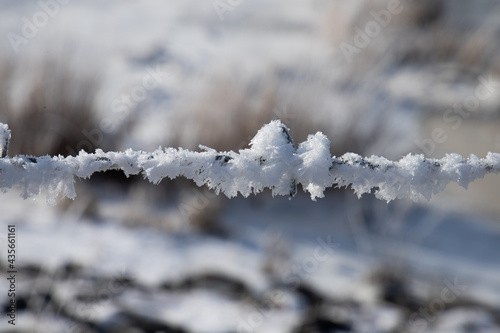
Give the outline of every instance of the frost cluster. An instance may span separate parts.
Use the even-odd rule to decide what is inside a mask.
[[[8,146],[11,135],[10,131],[7,125],[5,124],[0,123],[0,157],[2,158],[6,157],[8,148]]]
[[[310,136],[296,147],[289,134],[289,129],[279,121],[275,120],[261,128],[250,143],[250,148],[238,151],[221,152],[202,146],[202,153],[176,148],[158,149],[152,153],[129,150],[122,152],[104,152],[98,149],[93,155],[82,151],[76,156],[49,156],[35,157],[22,155],[10,158],[0,158],[0,190],[5,191],[15,186],[22,187],[22,195],[25,199],[46,191],[48,203],[53,204],[58,196],[75,198],[74,177],[89,178],[93,173],[109,170],[122,170],[127,176],[140,173],[151,182],[156,184],[166,177],[173,179],[179,177],[191,179],[199,186],[206,185],[218,194],[222,192],[229,197],[234,197],[239,193],[245,197],[258,193],[267,188],[271,189],[273,195],[295,195],[298,185],[311,195],[312,200],[324,197],[325,188],[350,186],[358,196],[367,193],[374,193],[377,198],[389,201],[397,198],[426,199],[443,190],[449,182],[456,182],[466,188],[470,182],[490,172],[496,173],[500,172],[500,153],[489,153],[483,160],[473,155],[466,159],[457,154],[450,154],[441,159],[428,159],[421,155],[408,155],[397,161],[391,161],[379,156],[364,157],[350,152],[338,157],[330,156],[330,140],[320,132]],[[7,136],[6,127],[1,125],[0,138]]]

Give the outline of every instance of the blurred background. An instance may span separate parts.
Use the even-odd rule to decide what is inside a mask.
[[[468,156],[500,151],[500,4],[492,0],[311,1],[307,2],[223,0],[170,2],[158,1],[0,0],[0,122],[7,123],[13,132],[8,155],[75,155],[79,151],[139,149],[147,151],[169,146],[198,150],[199,143],[222,151],[244,149],[261,126],[273,119],[281,119],[289,128],[296,145],[318,130],[330,137],[332,154],[338,156],[348,152],[398,159],[410,152],[437,158],[453,152]],[[475,182],[466,190],[454,184],[428,202],[401,200],[386,203],[366,194],[359,200],[350,189],[329,189],[325,198],[313,203],[303,192],[293,198],[272,198],[269,192],[246,198],[226,199],[184,180],[166,181],[154,186],[138,176],[127,178],[120,172],[109,172],[77,181],[77,200],[60,200],[55,207],[47,206],[44,196],[22,201],[16,189],[0,195],[1,265],[5,270],[7,224],[17,226],[18,271],[16,327],[0,320],[0,332],[500,332],[500,177],[493,174]],[[8,310],[7,292],[1,292],[2,309]],[[8,280],[0,279],[0,290],[8,291]]]

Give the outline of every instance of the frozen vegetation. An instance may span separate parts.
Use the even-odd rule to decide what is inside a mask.
[[[496,0],[478,2],[445,0],[402,1],[399,8],[388,8],[398,1],[193,1],[52,1],[6,0],[0,16],[0,123],[8,124],[12,134],[7,152],[8,127],[0,126],[0,170],[0,214],[3,225],[16,225],[19,248],[16,327],[0,320],[0,332],[183,332],[190,333],[255,332],[289,333],[332,332],[384,333],[403,332],[499,332],[500,322],[500,247],[498,155],[500,148],[499,8]],[[1,279],[0,305],[7,309],[9,280]],[[0,251],[0,268],[5,269],[7,250]],[[45,194],[54,207],[34,198]],[[0,232],[0,245],[8,241],[4,230]],[[462,187],[490,172],[464,191]],[[77,195],[77,200],[57,200]]]
[[[455,182],[465,188],[477,178],[482,178],[489,172],[500,173],[500,153],[490,153],[482,159],[472,155],[467,159],[457,154],[450,154],[440,159],[428,159],[421,155],[408,155],[397,161],[391,161],[379,156],[364,157],[353,153],[347,153],[339,157],[330,156],[330,140],[320,132],[310,136],[296,148],[286,126],[276,119],[261,128],[250,143],[250,148],[238,151],[220,152],[207,147],[199,146],[206,151],[200,152],[172,148],[158,149],[151,153],[129,150],[122,152],[104,152],[98,149],[94,155],[81,151],[77,157],[45,156],[40,157],[20,156],[0,160],[0,186],[3,191],[17,185],[23,188],[22,196],[26,199],[43,191],[47,193],[49,203],[53,203],[60,193],[64,197],[75,198],[74,177],[88,178],[94,173],[109,170],[121,170],[128,176],[140,173],[151,182],[157,184],[164,178],[174,179],[180,177],[191,179],[199,186],[206,185],[217,193],[221,192],[231,198],[239,193],[246,197],[253,193],[257,194],[267,188],[271,189],[273,195],[295,195],[299,184],[310,194],[312,200],[324,197],[324,190],[333,186],[351,186],[358,196],[374,191],[375,197],[389,201],[399,198],[426,199],[443,190],[449,182]],[[3,124],[3,142],[9,133]]]

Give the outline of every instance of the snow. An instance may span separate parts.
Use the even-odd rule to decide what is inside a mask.
[[[11,135],[8,125],[0,123],[0,157],[4,159],[7,155],[8,151],[8,146]]]
[[[325,196],[323,193],[325,188],[331,186],[330,168],[332,164],[329,148],[330,148],[330,142],[324,134],[319,132],[314,135],[310,135],[307,140],[307,141],[300,144],[297,152],[299,157],[302,162],[297,169],[297,178],[307,192],[311,193],[311,197],[313,200],[317,197],[321,198]]]
[[[287,127],[278,120],[274,120],[260,129],[250,143],[251,147],[238,151],[221,152],[202,146],[205,152],[195,152],[179,148],[158,149],[151,153],[129,150],[122,152],[107,152],[97,149],[95,155],[81,151],[77,157],[45,156],[40,157],[20,156],[0,159],[0,188],[4,191],[14,186],[20,186],[23,190],[21,194],[25,199],[46,191],[48,203],[53,204],[59,195],[75,199],[74,177],[89,178],[93,173],[109,170],[122,170],[127,176],[141,173],[151,182],[157,184],[164,178],[184,177],[192,180],[199,186],[206,185],[218,194],[222,191],[228,198],[235,197],[239,193],[245,197],[262,192],[266,188],[271,189],[273,196],[280,195],[294,196],[299,183],[310,195],[312,200],[323,197],[326,189],[333,186],[350,186],[359,197],[374,190],[377,198],[389,201],[399,198],[409,198],[415,201],[430,198],[444,189],[448,183],[455,182],[466,189],[469,183],[490,173],[500,173],[500,153],[488,153],[484,160],[472,155],[467,159],[457,154],[448,154],[442,159],[429,159],[422,155],[408,155],[396,162],[377,156],[364,158],[357,154],[347,153],[339,157],[331,157],[329,151],[330,140],[320,132],[308,137],[296,150]]]
[[[52,295],[80,318],[89,318],[105,330],[103,325],[116,323],[120,313],[143,317],[181,327],[190,332],[214,332],[235,331],[238,326],[251,327],[256,332],[290,332],[304,317],[302,296],[292,286],[284,285],[279,290],[286,295],[283,302],[271,309],[255,305],[241,293],[227,295],[209,283],[204,286],[203,281],[186,290],[181,288],[161,288],[163,284],[175,286],[177,282],[207,273],[218,274],[243,283],[252,294],[269,301],[268,293],[276,289],[274,280],[261,271],[266,256],[259,242],[273,228],[281,233],[280,239],[288,239],[293,245],[289,268],[277,273],[278,282],[298,267],[301,280],[325,298],[333,301],[325,306],[325,312],[336,318],[345,318],[352,321],[354,330],[361,332],[386,332],[396,329],[406,316],[406,309],[379,301],[378,287],[367,279],[373,264],[352,242],[354,236],[349,229],[345,211],[346,201],[338,197],[332,202],[312,202],[304,195],[300,195],[292,202],[284,198],[277,198],[256,206],[247,199],[233,200],[236,204],[226,211],[223,219],[233,235],[230,239],[219,239],[202,235],[161,233],[147,228],[127,228],[110,218],[100,222],[72,219],[38,201],[21,202],[9,192],[3,204],[10,207],[18,205],[25,208],[23,222],[14,214],[5,217],[5,222],[17,221],[23,252],[21,259],[23,267],[38,265],[47,271],[56,270],[65,262],[81,267],[83,273],[78,280],[53,278],[46,281],[54,290]],[[406,230],[393,239],[386,236],[378,243],[387,246],[405,243],[413,269],[409,273],[426,269],[439,277],[443,269],[451,282],[458,275],[460,284],[466,284],[468,293],[484,302],[484,296],[477,293],[477,288],[484,288],[493,308],[500,298],[498,287],[498,260],[479,251],[480,245],[485,243],[485,235],[489,235],[488,249],[494,249],[500,236],[498,228],[488,228],[477,221],[450,219],[426,239],[406,239],[406,234],[414,236],[421,227],[418,215],[409,212],[410,220],[402,227]],[[436,333],[469,322],[498,329],[487,314],[463,316],[464,312],[450,310],[435,316]],[[333,253],[314,270],[301,269],[305,259],[314,255],[317,245],[316,238],[330,236],[337,245]],[[110,287],[106,276],[131,276],[133,283],[130,288]],[[98,295],[108,290],[113,293],[109,299],[90,303],[79,301],[77,297],[91,291]],[[453,247],[443,243],[443,238],[460,239],[467,236],[471,247],[464,249],[471,258],[464,257],[455,247],[465,247],[457,241]],[[20,325],[29,332],[38,322],[20,315]],[[32,279],[23,278],[18,290],[33,291]],[[86,276],[105,278],[106,283],[96,286]],[[62,323],[45,323],[43,332],[62,331],[51,327]],[[38,323],[47,321],[48,313],[42,312]],[[405,253],[401,250],[394,250],[390,259]],[[491,268],[492,282],[482,273]],[[1,281],[0,288],[5,290],[7,281]],[[477,281],[471,281],[467,276],[475,275]],[[44,282],[37,278],[37,286]],[[358,302],[359,306],[353,306],[351,302]],[[376,245],[374,236],[371,241]]]
[[[42,264],[46,269],[56,269],[58,264],[71,262],[82,267],[91,268],[96,261],[102,263],[96,272],[102,275],[112,275],[118,272],[129,274],[149,288],[157,287],[165,282],[176,282],[187,276],[216,271],[229,277],[237,277],[251,289],[257,292],[263,290],[268,286],[259,269],[261,255],[254,250],[233,242],[218,242],[214,240],[195,236],[166,236],[150,230],[133,230],[112,224],[96,225],[75,220],[55,221],[57,217],[49,216],[50,220],[44,222],[38,219],[23,232],[23,240],[30,245],[30,252],[23,261],[24,265]],[[246,265],[238,265],[243,260]],[[51,241],[57,238],[57,242]]]
[[[245,320],[263,310],[240,300],[229,299],[215,290],[198,289],[172,292],[160,289],[158,285],[209,271],[227,275],[260,293],[272,281],[261,272],[265,254],[258,242],[273,229],[281,231],[291,244],[290,262],[298,265],[314,252],[316,236],[332,235],[340,248],[304,280],[353,322],[353,332],[402,331],[409,309],[380,301],[377,286],[366,281],[376,259],[408,263],[411,278],[418,279],[417,271],[465,280],[472,299],[495,308],[499,305],[498,214],[489,226],[482,223],[482,216],[428,209],[392,212],[388,207],[416,205],[399,199],[387,205],[365,196],[359,200],[349,193],[324,192],[331,185],[351,186],[359,196],[370,191],[382,199],[430,197],[452,181],[465,186],[499,162],[493,153],[482,159],[447,155],[440,168],[432,166],[432,160],[412,155],[398,160],[412,148],[421,113],[440,112],[473,93],[477,85],[476,75],[488,74],[483,62],[494,62],[495,43],[488,43],[498,23],[495,7],[456,4],[446,0],[446,12],[463,30],[462,17],[481,25],[489,21],[488,31],[472,31],[473,59],[477,53],[479,62],[458,64],[446,56],[432,65],[405,61],[406,44],[427,44],[433,49],[432,39],[409,38],[388,40],[384,31],[353,67],[333,54],[338,41],[352,41],[352,27],[364,22],[358,17],[364,2],[268,2],[261,0],[240,3],[220,21],[212,2],[136,2],[114,0],[77,2],[62,6],[59,12],[15,55],[6,37],[0,42],[4,56],[14,55],[22,79],[14,84],[19,99],[25,98],[27,86],[37,79],[38,72],[25,65],[25,58],[45,57],[52,49],[74,63],[74,76],[96,71],[101,79],[97,115],[119,128],[124,115],[112,109],[112,102],[141,83],[149,65],[171,75],[142,102],[128,112],[136,123],[116,149],[155,150],[159,145],[195,148],[200,142],[198,127],[207,127],[190,108],[178,110],[182,102],[198,103],[208,87],[219,84],[211,75],[235,78],[235,85],[250,86],[267,79],[279,81],[280,97],[292,112],[282,118],[293,129],[293,108],[303,109],[310,120],[327,135],[315,134],[312,139],[293,146],[279,134],[280,126],[268,127],[250,149],[233,152],[217,152],[207,148],[201,154],[171,147],[150,153],[136,152],[83,154],[73,159],[58,157],[33,158],[36,164],[27,157],[0,159],[0,168],[15,168],[0,175],[0,189],[11,190],[0,199],[3,222],[19,226],[20,272],[29,271],[24,264],[31,264],[44,270],[63,268],[66,263],[77,263],[100,278],[126,270],[137,280],[138,288],[129,290],[105,311],[98,303],[86,304],[114,323],[122,318],[109,315],[121,308],[140,315],[156,314],[163,321],[174,322],[187,331],[237,331],[237,322],[228,315],[241,314]],[[232,226],[228,240],[122,226],[126,214],[135,209],[137,198],[124,198],[104,219],[101,211],[110,211],[110,202],[77,186],[78,198],[65,213],[34,200],[18,200],[18,189],[25,198],[45,193],[53,204],[57,195],[75,196],[74,180],[111,168],[124,168],[130,174],[140,173],[156,184],[166,177],[193,177],[223,194],[248,196],[270,186],[274,194],[288,196],[301,186],[316,199],[326,195],[329,199],[311,203],[307,195],[269,200],[265,192],[254,198],[226,201],[224,221]],[[449,309],[435,318],[431,330],[436,332],[474,330],[484,332],[499,331],[493,314],[464,304],[464,309]],[[298,303],[267,314],[265,322],[253,331],[275,332],[296,330],[306,316],[299,292],[286,290]],[[35,315],[19,311],[18,328],[25,331],[57,332],[70,331],[68,319],[48,311]],[[21,31],[23,16],[30,20],[40,9],[36,2],[7,0],[3,9],[2,34]],[[226,105],[230,113],[216,113],[228,103],[224,97],[221,104],[200,103],[203,111],[224,127],[232,123],[235,105]],[[366,218],[367,235],[356,235],[353,219],[366,201],[372,203],[381,216],[369,210]],[[499,139],[470,152],[443,146],[432,157],[448,151],[485,156],[488,151],[500,151]],[[185,139],[174,144],[176,121],[172,120],[173,112],[195,120],[180,129]],[[53,278],[54,288],[81,293],[80,284]],[[99,200],[97,217],[80,218],[81,211],[91,200]],[[363,146],[350,149],[343,140],[350,132],[365,139]],[[497,88],[492,99],[482,102],[481,112],[495,113],[499,92]],[[84,51],[79,61],[59,47],[63,40],[71,41],[70,47]],[[151,218],[149,201],[137,215],[140,224]],[[20,293],[35,289],[23,275]],[[89,185],[100,194],[108,190],[95,181]],[[377,119],[383,119],[381,139],[376,139]],[[360,301],[361,311],[346,305],[352,299]],[[481,59],[482,42],[488,45],[488,58]],[[488,197],[495,202],[498,195],[484,192],[478,201]],[[11,329],[5,321],[0,322],[0,332]],[[184,159],[199,163],[189,170]],[[475,20],[470,20],[471,11],[482,11]],[[171,219],[171,212],[160,211],[162,218]],[[337,157],[330,156],[330,139]],[[124,326],[113,331],[136,331]],[[171,200],[163,200],[162,206],[174,205]],[[7,290],[6,282],[0,282],[1,290]],[[463,127],[458,132],[468,139]],[[349,150],[359,153],[342,155]],[[436,126],[446,125],[440,119]],[[204,168],[199,176],[197,166]],[[463,200],[471,197],[469,190]]]
[[[257,312],[250,305],[226,298],[209,291],[200,290],[187,293],[161,293],[145,296],[140,293],[128,292],[122,298],[124,307],[132,309],[139,309],[149,316],[153,314],[176,326],[185,328],[190,332],[203,333],[230,332],[236,329],[240,332],[245,332],[252,328],[260,332],[289,332],[298,321],[297,310],[291,307],[270,310],[263,315],[261,311]],[[256,316],[259,321],[255,321]]]
[[[491,314],[481,309],[464,309],[459,307],[457,308],[451,309],[444,312],[441,317],[437,319],[434,326],[432,322],[429,325],[431,329],[427,331],[434,333],[443,332],[463,332],[469,330],[471,330],[488,333],[498,332],[498,327],[495,322],[495,320]]]

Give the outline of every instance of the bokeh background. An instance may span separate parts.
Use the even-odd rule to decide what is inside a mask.
[[[0,122],[7,123],[13,132],[8,155],[74,155],[79,151],[139,149],[147,151],[169,146],[199,150],[199,143],[220,150],[245,149],[258,128],[275,118],[286,123],[296,144],[320,130],[330,138],[333,156],[351,152],[397,159],[411,152],[437,158],[453,152],[468,156],[500,151],[500,5],[494,0],[307,1],[303,2],[251,0],[159,1],[0,0]],[[18,253],[17,326],[8,325],[6,315],[0,322],[1,332],[445,332],[500,332],[500,176],[490,175],[471,184],[467,191],[454,184],[428,202],[398,200],[388,203],[365,194],[360,200],[348,189],[328,189],[325,198],[313,203],[305,193],[292,198],[272,198],[268,192],[247,198],[226,199],[182,179],[151,185],[138,176],[127,178],[120,172],[110,172],[77,182],[78,197],[48,207],[43,196],[23,201],[16,189],[0,195],[1,265],[5,272],[7,224],[16,224]],[[0,279],[0,301],[6,312],[8,280]]]

